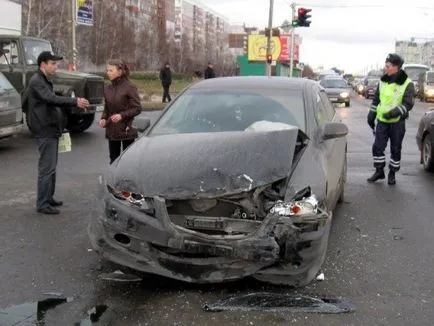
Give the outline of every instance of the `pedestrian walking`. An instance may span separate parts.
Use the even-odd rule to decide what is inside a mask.
[[[37,63],[39,68],[37,73],[30,78],[28,87],[23,98],[25,104],[28,108],[28,118],[29,128],[31,132],[36,139],[39,153],[37,189],[37,200],[36,202],[37,212],[45,214],[59,214],[59,210],[55,206],[60,206],[64,203],[54,199],[56,180],[56,170],[58,159],[58,155],[59,137],[62,135],[65,121],[61,107],[74,107],[85,108],[90,104],[85,98],[79,98],[59,96],[55,94],[52,81],[57,70],[58,61],[64,59],[49,51],[44,51],[38,56]]]
[[[163,88],[163,93],[162,102],[166,104],[166,98],[168,102],[171,102],[171,97],[169,91],[172,81],[172,73],[171,71],[169,62],[166,62],[165,65],[160,71],[159,77],[161,81]]]
[[[216,77],[213,66],[211,62],[209,62],[207,67],[204,72],[204,79],[216,78],[214,77]]]
[[[137,88],[128,80],[129,72],[128,66],[120,60],[110,60],[107,65],[107,74],[108,78],[112,83],[104,89],[105,106],[99,124],[101,127],[106,129],[106,138],[108,139],[110,164],[114,162],[126,148],[132,144],[138,135],[137,130],[132,125],[134,119],[141,111],[141,106],[139,94]]]
[[[386,165],[386,157],[384,152],[390,138],[390,149],[391,155],[389,163],[388,185],[396,185],[396,174],[400,169],[402,144],[406,129],[405,121],[409,115],[409,111],[413,108],[414,104],[415,89],[413,83],[402,68],[404,61],[398,54],[389,54],[386,59],[385,66],[385,73],[382,77],[376,91],[367,119],[369,125],[375,133],[375,139],[372,150],[375,170],[375,173],[366,181],[373,182],[380,180],[385,179],[384,169]],[[377,119],[377,125],[374,124]]]

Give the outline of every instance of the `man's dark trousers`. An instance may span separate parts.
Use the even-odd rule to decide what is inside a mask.
[[[163,85],[163,90],[164,90],[162,102],[164,103],[166,102],[166,98],[170,103],[171,101],[171,97],[169,93],[169,91],[170,85]]]
[[[44,209],[50,206],[50,202],[52,201],[55,190],[56,178],[56,169],[58,158],[58,138],[37,138],[36,141],[40,155],[38,167],[37,202],[37,210]]]
[[[400,167],[401,160],[401,156],[402,142],[406,131],[405,120],[394,123],[386,123],[378,122],[376,129],[375,136],[375,141],[373,147],[374,167],[383,169],[386,164],[385,150],[387,145],[388,139],[390,139],[390,148],[391,156],[389,166],[390,171],[395,172],[399,171]]]

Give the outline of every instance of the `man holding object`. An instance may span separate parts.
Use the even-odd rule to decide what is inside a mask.
[[[51,81],[55,75],[57,68],[57,61],[64,59],[49,51],[44,51],[38,57],[37,61],[39,68],[38,72],[31,77],[28,87],[23,97],[24,105],[28,106],[29,121],[29,128],[35,138],[40,156],[38,166],[37,199],[37,212],[44,214],[59,214],[59,210],[54,207],[64,204],[60,201],[56,201],[53,197],[55,191],[56,175],[56,169],[58,157],[58,148],[59,138],[62,134],[63,128],[63,115],[61,107],[78,107],[84,109],[90,104],[86,99],[61,96],[56,95]]]

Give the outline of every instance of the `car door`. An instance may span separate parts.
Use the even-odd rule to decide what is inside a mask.
[[[327,182],[327,202],[328,208],[332,209],[337,200],[339,194],[341,178],[344,164],[345,150],[346,143],[345,138],[323,140],[322,137],[325,125],[331,122],[341,122],[340,118],[336,113],[333,107],[327,97],[324,91],[315,85],[313,88],[313,93],[315,100],[314,110],[315,112],[315,118],[318,128],[317,139],[319,147],[323,154],[325,171]]]

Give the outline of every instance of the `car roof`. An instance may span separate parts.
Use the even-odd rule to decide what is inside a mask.
[[[301,78],[278,77],[276,76],[271,77],[263,76],[236,76],[232,77],[221,77],[203,80],[192,85],[188,89],[195,90],[204,90],[208,89],[217,90],[244,89],[248,90],[255,89],[282,89],[303,90],[306,86],[316,84],[312,80]]]

